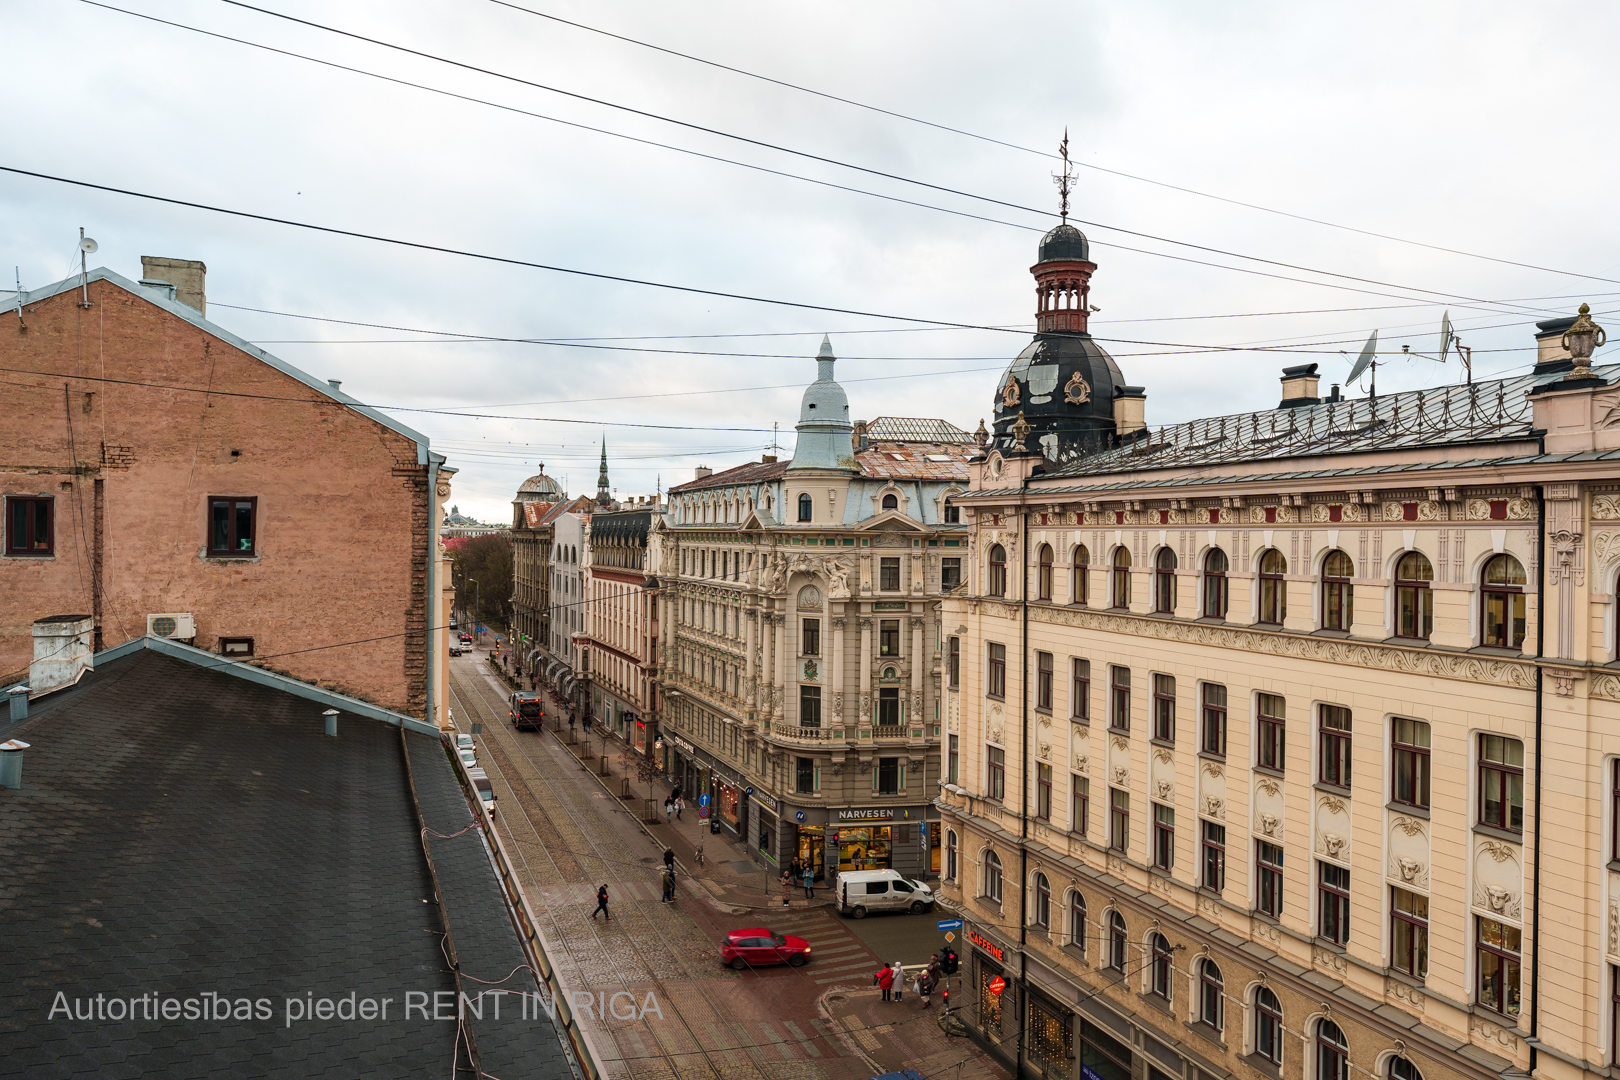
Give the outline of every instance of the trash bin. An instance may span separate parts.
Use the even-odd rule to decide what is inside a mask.
[[[711,834],[718,834],[721,832],[721,828],[719,820],[717,816],[711,816],[709,822]]]

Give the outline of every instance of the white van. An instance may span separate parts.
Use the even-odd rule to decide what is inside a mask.
[[[907,911],[921,913],[932,907],[935,899],[930,887],[920,881],[906,878],[895,869],[840,872],[837,878],[837,900],[840,911],[857,919],[864,918],[869,911]]]

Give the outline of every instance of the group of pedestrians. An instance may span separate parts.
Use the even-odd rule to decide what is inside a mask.
[[[782,890],[782,903],[784,908],[789,907],[793,890],[797,887],[802,888],[805,900],[813,900],[815,893],[815,881],[813,868],[795,857],[780,878]]]
[[[672,824],[672,814],[674,822],[681,820],[681,813],[684,808],[684,800],[680,786],[676,785],[671,793],[664,801],[664,808],[666,816],[666,824]]]
[[[890,965],[879,969],[873,976],[875,984],[881,989],[883,1001],[901,1002],[906,984],[906,975],[903,962],[897,961]],[[912,988],[921,997],[924,1008],[930,1007],[932,991],[937,986],[941,973],[939,955],[934,954],[927,965],[913,977]]]

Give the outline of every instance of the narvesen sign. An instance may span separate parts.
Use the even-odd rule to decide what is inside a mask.
[[[966,935],[968,940],[985,952],[999,961],[1004,960],[1004,953],[1002,949],[994,944],[984,936],[972,930],[967,930]]]
[[[893,820],[895,816],[894,810],[887,808],[850,808],[837,810],[838,821],[886,821]]]

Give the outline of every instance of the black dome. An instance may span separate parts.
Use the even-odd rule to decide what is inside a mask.
[[[1115,361],[1087,334],[1054,333],[1037,335],[1005,371],[996,387],[994,428],[996,445],[1011,446],[1011,428],[1021,412],[1031,429],[1027,444],[1029,450],[1044,451],[1051,460],[1063,460],[1075,451],[1086,452],[1111,437],[1114,428],[1113,403],[1116,388],[1126,383]]]
[[[1089,261],[1089,245],[1085,236],[1076,228],[1065,223],[1051,230],[1042,238],[1039,248],[1039,263],[1055,261]]]

